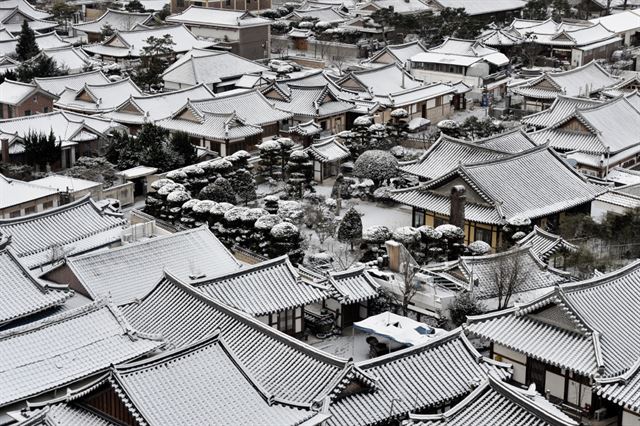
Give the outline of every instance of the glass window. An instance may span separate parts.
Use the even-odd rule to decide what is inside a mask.
[[[434,227],[437,227],[441,225],[448,224],[448,223],[447,219],[439,217],[435,217],[434,220]]]
[[[31,110],[26,110],[25,112],[25,116],[30,116],[31,114]]]
[[[425,211],[421,209],[414,209],[413,216],[413,227],[417,227],[421,226],[425,224]]]
[[[17,211],[12,211],[10,214],[10,218],[12,218],[19,217],[20,215],[20,210],[15,210]]]
[[[34,206],[29,207],[25,208],[25,215],[32,214],[36,212],[36,207]]]
[[[53,201],[48,201],[43,203],[43,210],[45,210],[49,209],[53,207]]]
[[[492,242],[492,231],[490,230],[476,227],[475,230],[475,241],[483,241],[489,244],[493,243]]]

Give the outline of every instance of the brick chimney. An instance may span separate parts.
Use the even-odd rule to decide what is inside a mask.
[[[8,163],[9,161],[9,140],[7,139],[2,139],[0,140],[1,148],[1,158],[2,162]]]
[[[454,225],[464,230],[465,212],[465,203],[466,199],[465,192],[465,187],[461,185],[456,185],[451,188],[450,205],[450,224]]]

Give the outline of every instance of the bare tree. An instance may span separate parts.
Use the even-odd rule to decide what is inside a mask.
[[[412,300],[419,290],[420,288],[419,284],[415,279],[416,275],[419,270],[419,265],[408,250],[403,246],[401,246],[400,259],[400,272],[402,280],[398,281],[400,298],[399,300],[402,310],[402,315],[407,316],[408,312],[408,308]]]
[[[348,245],[337,242],[333,244],[330,244],[328,248],[328,252],[332,253],[335,265],[337,270],[346,270],[350,268],[360,261],[363,255],[363,252],[358,245],[354,249],[350,249]]]
[[[523,260],[524,254],[520,253],[512,255],[506,255],[500,256],[493,272],[493,278],[497,289],[498,309],[503,309],[507,307],[513,295],[519,292],[529,277],[530,271],[526,269]]]

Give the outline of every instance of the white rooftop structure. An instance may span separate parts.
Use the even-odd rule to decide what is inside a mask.
[[[77,90],[81,89],[86,84],[106,84],[112,82],[102,72],[96,70],[83,73],[54,77],[34,78],[34,83],[43,90],[57,96],[63,93],[67,88]]]
[[[0,103],[10,105],[17,105],[30,96],[40,90],[35,84],[25,83],[5,79],[0,85]]]
[[[55,105],[61,108],[91,114],[112,111],[130,98],[136,96],[143,96],[142,92],[129,77],[127,78],[113,82],[96,84],[85,84],[82,88],[78,89],[67,88],[60,96]]]
[[[144,24],[148,22],[152,19],[152,13],[137,13],[111,9],[107,9],[105,13],[95,20],[72,25],[75,29],[87,33],[100,33],[104,27],[108,25],[115,31],[128,31],[133,29],[138,24]]]
[[[36,35],[36,41],[40,49],[51,49],[71,46],[71,44],[61,39],[59,35],[53,31],[45,34]],[[6,40],[0,40],[0,55],[10,56],[15,55],[15,51],[17,46],[18,40],[16,39],[8,39]]]
[[[3,209],[24,203],[27,203],[34,200],[56,194],[57,191],[28,182],[7,178],[0,174],[0,209]],[[0,237],[2,234],[0,231]]]
[[[361,321],[356,322],[352,325],[358,329],[366,332],[388,338],[398,343],[409,345],[418,345],[426,342],[440,333],[425,324],[397,314],[387,311],[367,318]]]
[[[483,45],[479,41],[448,38],[442,44],[427,51],[416,55],[411,58],[411,63],[439,63],[463,66],[467,67],[481,61],[484,61],[497,66],[502,66],[509,63],[509,59],[503,54],[497,50]]]
[[[434,0],[441,8],[462,9],[469,15],[472,16],[490,14],[518,10],[524,8],[527,2],[524,0],[462,0]]]
[[[258,17],[252,13],[247,11],[239,11],[191,6],[180,13],[169,16],[166,20],[171,23],[186,24],[193,24],[205,26],[233,28],[259,26],[269,25],[271,21],[263,18]]]
[[[59,174],[52,174],[43,178],[37,179],[30,182],[31,184],[51,189],[55,191],[62,192],[68,191],[73,192],[81,191],[93,188],[101,184],[102,183]]]

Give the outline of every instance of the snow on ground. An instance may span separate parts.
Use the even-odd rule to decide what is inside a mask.
[[[325,352],[345,359],[352,358],[357,362],[369,359],[369,346],[366,341],[367,334],[357,330],[352,327],[348,327],[343,330],[343,334],[339,336],[335,336],[325,339],[319,339],[314,336],[309,336],[309,344]]]

